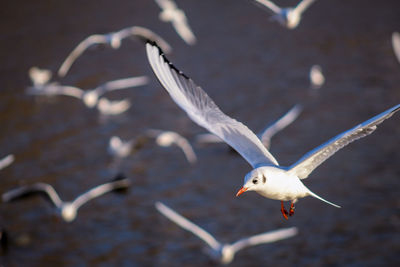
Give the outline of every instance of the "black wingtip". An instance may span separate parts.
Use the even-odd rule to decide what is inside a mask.
[[[180,75],[187,79],[188,80],[190,80],[190,78],[176,67],[166,56],[162,49],[161,48],[156,42],[151,40],[147,40],[146,44],[149,44],[154,47],[158,48],[159,52],[159,55],[162,56],[162,57],[166,63],[168,63],[171,68]]]
[[[127,179],[126,175],[123,173],[119,173],[111,180],[114,181],[119,181]]]

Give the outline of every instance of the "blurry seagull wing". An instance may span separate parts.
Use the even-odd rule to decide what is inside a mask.
[[[30,195],[39,194],[45,197],[46,200],[50,200],[51,203],[58,208],[61,208],[63,201],[62,201],[57,193],[51,185],[43,183],[38,183],[28,186],[22,186],[15,189],[9,191],[3,194],[2,197],[3,202],[8,202],[20,199],[26,197]]]
[[[268,151],[254,133],[243,124],[235,120],[224,114],[206,93],[190,79],[172,65],[165,57],[157,46],[149,43],[146,46],[148,59],[154,72],[162,85],[167,90],[171,97],[188,115],[195,122],[221,138],[232,147],[254,167],[262,165],[279,165],[275,159]]]
[[[13,154],[10,154],[5,157],[1,159],[0,160],[0,170],[3,169],[8,166],[14,162],[15,158]]]
[[[271,1],[267,0],[254,0],[257,2],[268,9],[270,11],[274,14],[280,14],[282,10],[282,9]]]
[[[107,37],[103,35],[101,35],[95,34],[97,35],[92,35],[88,37],[78,44],[78,45],[68,56],[64,61],[60,67],[58,71],[58,75],[63,78],[67,73],[74,62],[83,52],[91,46],[94,45],[102,43],[107,43],[108,41]]]
[[[212,248],[216,251],[221,245],[213,236],[203,229],[193,223],[179,214],[160,202],[156,202],[155,206],[156,206],[157,210],[170,220],[172,221],[181,227],[197,236],[205,242]]]
[[[302,14],[312,3],[316,1],[317,0],[303,0],[295,7],[294,11],[297,12],[299,12],[299,14]]]
[[[231,247],[235,253],[240,250],[247,247],[266,243],[270,243],[289,238],[295,236],[298,232],[297,228],[296,227],[292,227],[290,228],[282,229],[271,231],[264,233],[245,238],[242,239],[232,244]]]
[[[285,128],[297,119],[302,110],[302,105],[298,104],[293,107],[284,115],[279,119],[272,124],[268,125],[259,135],[262,142],[268,149],[269,147],[271,138],[277,133]]]

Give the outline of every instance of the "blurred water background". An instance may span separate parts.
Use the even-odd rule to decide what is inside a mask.
[[[96,111],[87,109],[80,101],[66,97],[35,97],[26,95],[25,90],[30,84],[28,68],[38,66],[56,71],[66,56],[82,40],[93,33],[105,33],[135,25],[147,27],[164,37],[174,49],[169,58],[208,93],[223,111],[257,131],[298,103],[304,104],[305,110],[296,121],[272,140],[271,151],[282,165],[289,165],[310,150],[337,134],[399,103],[400,97],[400,65],[394,56],[391,44],[392,31],[400,31],[400,2],[395,0],[377,1],[350,0],[318,1],[306,11],[298,29],[288,30],[269,20],[269,13],[246,0],[192,0],[178,1],[178,5],[185,11],[199,43],[190,47],[182,41],[170,25],[158,20],[159,8],[153,1],[17,1],[0,2],[0,157],[14,152],[17,161],[0,172],[0,193],[21,185],[43,182],[52,184],[64,200],[69,200],[93,186],[108,181],[115,172],[112,159],[106,152],[109,138],[114,134],[126,139],[133,138],[149,128],[153,128],[176,131],[193,141],[194,135],[205,131],[192,122],[159,85],[148,64],[143,43],[125,40],[119,50],[107,49],[90,50],[77,60],[61,83],[90,89],[105,81],[132,76],[148,75],[151,79],[150,85],[108,94],[111,99],[129,98],[133,103],[131,109],[121,116],[101,119]],[[126,160],[121,169],[134,183],[127,195],[106,195],[82,207],[76,220],[69,224],[52,215],[51,209],[38,197],[16,203],[0,205],[0,224],[9,231],[10,241],[8,252],[0,255],[0,265],[9,266],[205,266],[213,264],[202,251],[204,244],[157,213],[153,205],[159,199],[212,233],[223,242],[231,242],[245,236],[284,227],[297,226],[300,234],[293,238],[240,251],[232,266],[400,266],[400,201],[398,196],[400,169],[400,117],[396,114],[372,135],[345,148],[317,169],[305,183],[311,190],[344,208],[337,209],[311,198],[302,199],[296,206],[296,214],[287,221],[282,218],[279,202],[263,198],[255,193],[245,194],[237,199],[235,195],[250,167],[242,158],[228,152],[225,145],[195,147],[199,160],[195,166],[189,165],[178,148],[163,148],[149,144]],[[327,81],[317,94],[310,95],[308,73],[313,64],[321,65]],[[295,0],[276,1],[283,6],[295,5]]]

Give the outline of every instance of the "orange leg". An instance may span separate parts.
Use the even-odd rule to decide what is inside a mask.
[[[289,212],[289,216],[293,216],[294,215],[294,211],[295,207],[294,206],[294,202],[291,202],[291,204]]]
[[[287,210],[285,209],[283,201],[281,201],[281,211],[283,216],[287,221],[288,219],[288,214],[289,214]]]

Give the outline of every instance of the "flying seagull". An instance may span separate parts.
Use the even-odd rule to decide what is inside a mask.
[[[286,219],[294,213],[294,203],[300,198],[311,196],[339,208],[340,206],[325,200],[308,189],[301,181],[309,176],[311,172],[341,148],[358,139],[367,136],[376,130],[377,126],[400,109],[399,104],[355,127],[338,135],[305,155],[299,161],[288,167],[279,166],[278,162],[270,153],[252,131],[243,124],[223,113],[209,96],[189,78],[168,61],[160,48],[155,44],[146,43],[147,57],[154,72],[163,87],[167,90],[171,97],[189,116],[196,123],[222,139],[239,153],[254,168],[245,176],[243,187],[238,191],[237,196],[247,191],[255,191],[265,197],[281,201],[281,212]],[[283,201],[291,201],[291,207],[289,213],[284,207]]]
[[[168,53],[172,50],[169,44],[163,39],[158,35],[150,30],[143,27],[135,26],[131,26],[118,31],[105,34],[95,34],[89,36],[79,43],[77,47],[69,54],[60,67],[58,71],[58,76],[63,77],[67,74],[71,66],[80,55],[92,46],[102,44],[106,44],[110,45],[114,49],[119,49],[122,40],[129,37],[136,37],[145,41],[149,40],[156,41],[160,46],[164,50]]]
[[[269,10],[274,14],[271,19],[279,22],[283,26],[289,29],[293,29],[297,27],[301,20],[302,13],[316,0],[304,0],[300,1],[296,7],[281,8],[271,1],[267,0],[254,0],[258,3],[265,7]]]
[[[93,89],[85,90],[72,86],[67,86],[56,84],[49,84],[42,86],[36,86],[28,87],[27,92],[28,94],[37,95],[48,95],[46,96],[62,95],[74,97],[80,99],[89,108],[97,107],[99,111],[106,115],[113,114],[119,114],[126,110],[130,107],[130,103],[128,100],[116,101],[111,101],[101,96],[108,92],[140,86],[146,85],[149,80],[147,76],[141,76],[137,77],[134,77],[109,81]]]
[[[267,125],[267,127],[262,130],[257,136],[262,142],[264,146],[268,149],[270,148],[271,142],[272,137],[292,123],[298,117],[302,110],[302,106],[299,104],[297,104],[289,110],[289,111],[276,121],[271,124]],[[213,134],[209,133],[201,134],[196,136],[196,141],[199,143],[221,143],[225,141]]]
[[[175,132],[171,131],[167,131],[152,129],[148,129],[145,133],[146,137],[147,136],[155,139],[156,144],[162,147],[169,147],[173,145],[175,145],[179,147],[184,153],[188,162],[192,164],[196,163],[197,159],[197,157],[191,145],[188,140],[179,134]]]
[[[187,20],[187,18],[183,10],[178,8],[175,2],[171,0],[155,0],[156,2],[162,10],[159,16],[160,20],[166,22],[171,22],[175,30],[178,34],[187,44],[192,45],[196,44],[196,38],[189,26]]]
[[[128,188],[131,184],[129,179],[122,175],[117,175],[112,181],[95,187],[77,197],[74,201],[70,202],[65,202],[61,200],[59,196],[55,190],[51,185],[44,183],[38,183],[28,186],[23,186],[9,191],[3,194],[2,197],[3,202],[9,202],[17,200],[31,195],[38,194],[42,196],[47,200],[57,209],[64,221],[69,222],[73,221],[76,218],[78,209],[84,204],[89,201],[93,199],[109,192]]]
[[[289,228],[276,230],[263,233],[248,237],[243,238],[231,244],[222,244],[218,241],[209,233],[173,210],[161,202],[156,202],[155,206],[160,213],[184,229],[192,233],[204,241],[211,248],[205,251],[207,251],[213,259],[218,260],[224,264],[228,264],[233,261],[235,255],[238,251],[247,247],[274,242],[291,237],[297,234],[297,228],[293,227]]]

